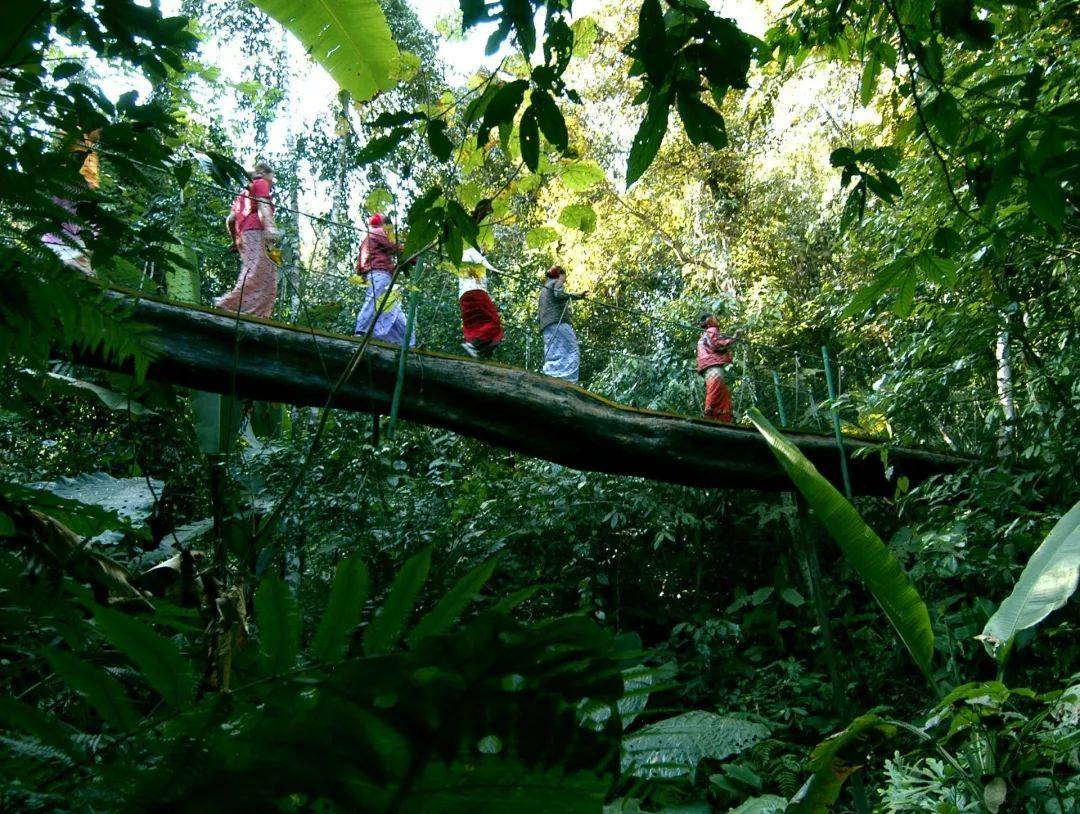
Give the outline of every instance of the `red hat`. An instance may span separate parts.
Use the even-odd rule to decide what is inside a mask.
[[[369,225],[373,227],[377,227],[383,225],[384,217],[382,213],[374,213],[368,220]]]
[[[553,266],[547,271],[546,276],[551,279],[555,279],[561,275],[565,274],[565,270],[560,266],[556,265]]]

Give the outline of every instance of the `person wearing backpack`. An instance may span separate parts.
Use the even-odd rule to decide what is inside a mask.
[[[274,222],[274,206],[270,196],[275,174],[266,163],[258,163],[250,174],[250,183],[235,199],[225,223],[240,257],[241,269],[234,288],[213,302],[216,308],[264,317],[270,317],[276,301],[277,285],[277,267],[268,254],[269,245],[280,241],[280,233]]]

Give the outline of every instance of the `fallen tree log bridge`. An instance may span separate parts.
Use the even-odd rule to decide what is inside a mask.
[[[438,353],[410,351],[400,416],[412,422],[448,429],[497,446],[578,469],[636,476],[690,486],[787,491],[792,486],[755,429],[620,406],[571,384],[496,363],[484,363]],[[146,343],[155,357],[148,370],[151,379],[242,398],[322,407],[359,348],[359,340],[259,319],[110,292],[107,296],[130,301],[132,318],[146,333]],[[372,413],[388,412],[397,372],[398,349],[373,342],[332,400],[333,408]],[[853,488],[857,493],[887,495],[894,491],[875,443],[845,438]],[[969,463],[964,458],[926,450],[891,447],[887,455],[892,477],[906,476],[912,484],[936,473],[953,471]],[[828,436],[789,432],[788,437],[836,485],[841,478],[836,440]],[[99,367],[116,368],[94,353],[83,353],[78,360]]]

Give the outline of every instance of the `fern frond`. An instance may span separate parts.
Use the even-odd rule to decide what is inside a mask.
[[[38,762],[58,763],[65,766],[71,766],[75,764],[68,755],[58,749],[47,745],[33,738],[15,738],[0,736],[0,747],[4,747],[11,757],[25,759]]]

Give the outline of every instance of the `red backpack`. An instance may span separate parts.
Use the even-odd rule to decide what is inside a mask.
[[[234,245],[240,238],[239,228],[241,220],[254,211],[257,206],[257,201],[252,189],[252,185],[255,179],[254,177],[243,192],[237,195],[231,207],[232,221],[232,234]]]

